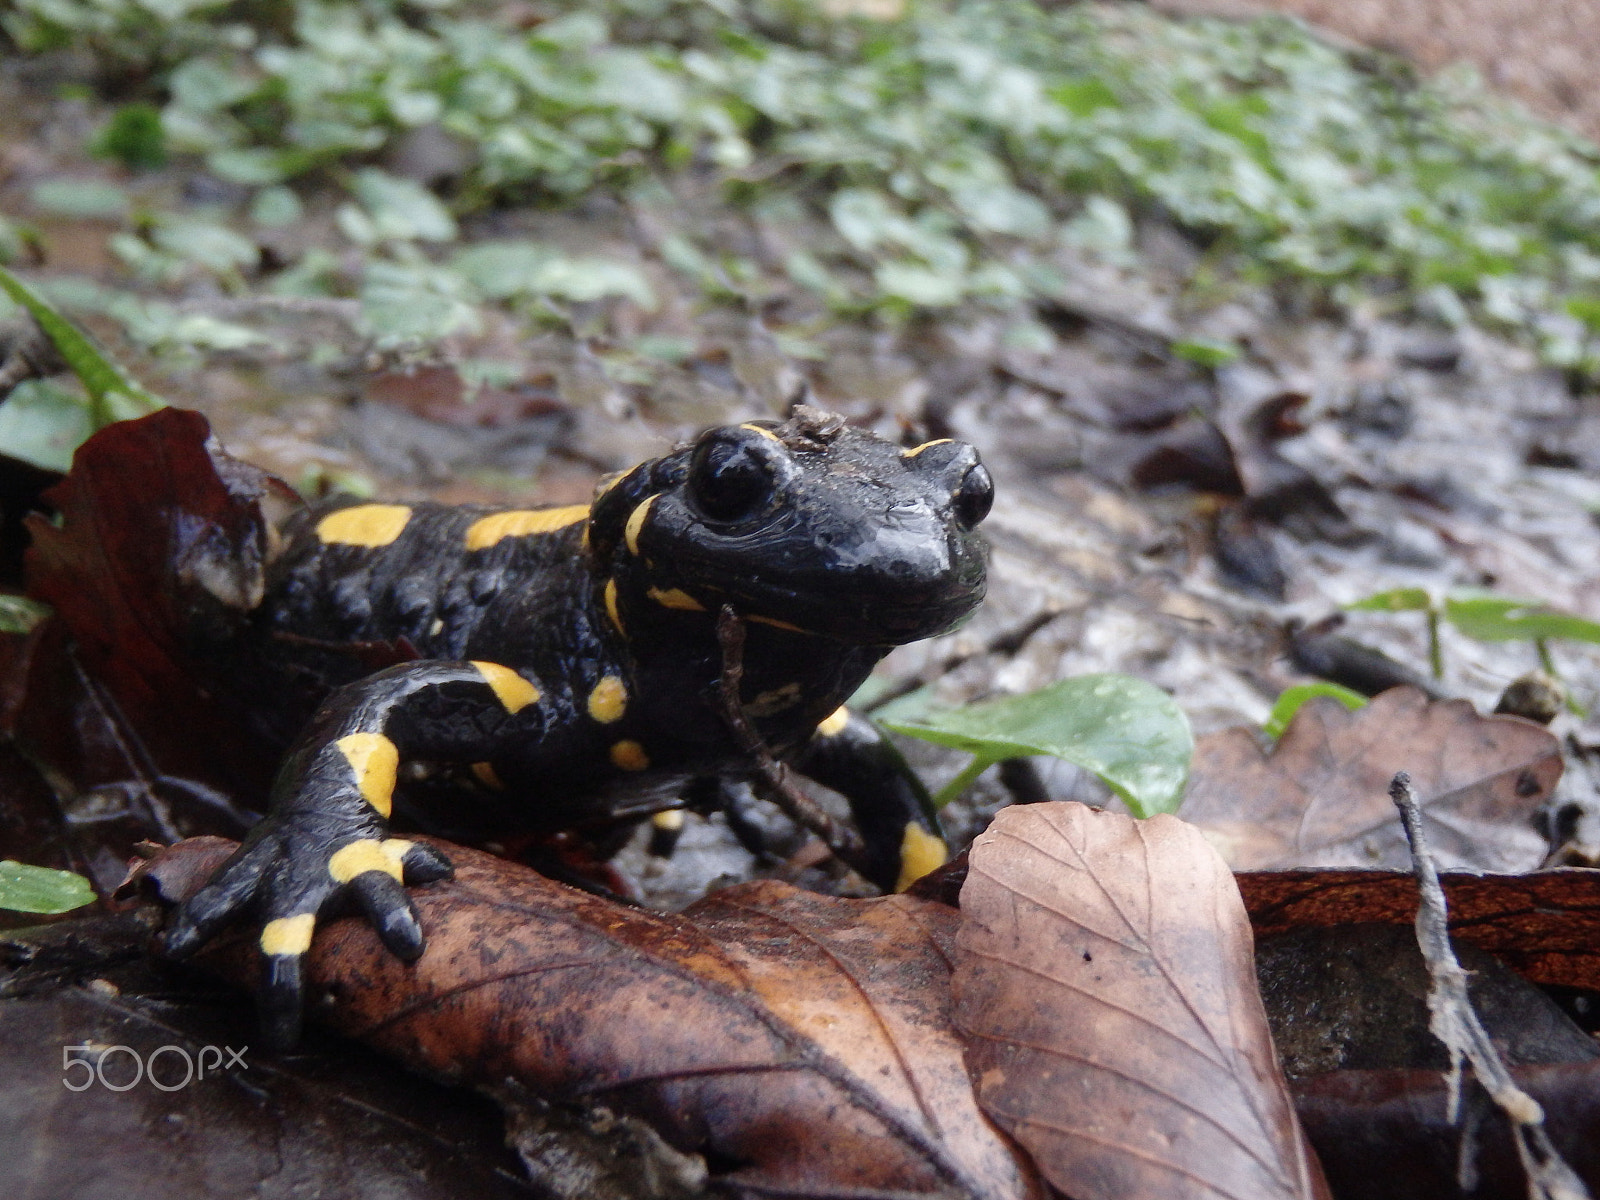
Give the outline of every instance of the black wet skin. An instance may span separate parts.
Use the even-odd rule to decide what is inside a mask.
[[[908,451],[807,408],[794,419],[712,429],[693,444],[602,485],[586,521],[577,514],[554,531],[517,534],[471,550],[467,530],[497,510],[416,503],[383,545],[347,544],[318,535],[318,525],[350,499],[290,518],[254,626],[255,659],[282,697],[272,707],[297,733],[274,787],[271,810],[211,883],[178,911],[166,937],[172,954],[189,954],[240,911],[251,911],[266,928],[262,1001],[268,1036],[281,1045],[295,1040],[301,1006],[300,943],[314,916],[348,894],[359,903],[391,949],[409,960],[422,952],[421,932],[403,886],[445,876],[449,865],[431,848],[390,839],[383,757],[365,758],[374,743],[389,743],[402,763],[426,763],[455,786],[398,786],[392,815],[410,827],[464,838],[558,829],[645,815],[752,774],[722,709],[716,615],[727,604],[746,622],[742,700],[751,722],[780,759],[846,795],[868,851],[872,882],[889,889],[901,878],[908,826],[937,837],[938,825],[924,790],[868,722],[829,720],[891,646],[946,632],[973,612],[985,592],[985,549],[975,530],[993,498],[988,475],[970,445],[942,439]],[[373,673],[359,643],[386,644],[401,662]],[[370,869],[387,845],[388,867]]]

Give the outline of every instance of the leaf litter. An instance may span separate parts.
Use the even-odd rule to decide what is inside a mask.
[[[1304,706],[1268,752],[1248,729],[1222,731],[1200,738],[1183,816],[1208,832],[1235,870],[1305,867],[1401,867],[1410,857],[1384,790],[1386,780],[1402,769],[1411,770],[1441,865],[1511,873],[1536,868],[1548,854],[1548,841],[1533,820],[1562,775],[1560,740],[1546,730],[1520,718],[1478,715],[1466,701],[1433,701],[1415,689],[1401,687],[1387,691],[1353,712],[1337,699],[1319,696]]]

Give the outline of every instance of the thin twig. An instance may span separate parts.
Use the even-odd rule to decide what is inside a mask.
[[[1467,987],[1467,974],[1456,959],[1449,941],[1446,900],[1426,843],[1418,802],[1407,772],[1398,772],[1390,786],[1390,795],[1399,810],[1410,845],[1420,896],[1416,927],[1418,942],[1430,974],[1430,1029],[1448,1049],[1452,1065],[1448,1077],[1451,1121],[1457,1120],[1460,1096],[1461,1064],[1464,1057],[1493,1101],[1510,1119],[1517,1150],[1528,1180],[1530,1200],[1588,1200],[1590,1192],[1554,1148],[1543,1125],[1543,1112],[1536,1100],[1518,1087],[1471,1004]]]
[[[743,750],[753,758],[772,800],[791,819],[820,838],[838,859],[865,876],[868,866],[864,845],[855,831],[836,822],[793,782],[785,765],[778,761],[745,714],[740,696],[743,668],[742,659],[746,632],[744,623],[730,606],[724,604],[717,619],[717,635],[722,654],[720,689],[724,716]]]

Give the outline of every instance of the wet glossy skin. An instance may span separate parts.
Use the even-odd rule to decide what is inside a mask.
[[[742,707],[768,745],[802,772],[846,794],[870,855],[874,882],[891,888],[942,860],[944,850],[926,794],[871,725],[839,708],[890,646],[944,632],[974,610],[984,591],[984,549],[973,528],[987,511],[992,488],[971,446],[944,440],[905,450],[805,408],[795,419],[713,429],[688,448],[643,464],[601,488],[592,507],[504,512],[462,506],[349,504],[296,515],[255,619],[259,662],[283,695],[282,714],[321,702],[295,739],[274,788],[272,810],[214,881],[178,912],[167,938],[173,953],[188,954],[237,912],[250,907],[262,921],[263,1003],[270,1037],[292,1042],[301,1011],[300,961],[318,914],[344,893],[356,898],[392,950],[408,959],[422,952],[422,938],[403,885],[442,877],[449,868],[436,851],[389,835],[390,818],[456,836],[561,828],[653,812],[752,770],[722,712],[716,613],[728,604],[746,621]],[[452,788],[398,786],[401,763],[423,764]],[[371,643],[404,660],[371,673]]]

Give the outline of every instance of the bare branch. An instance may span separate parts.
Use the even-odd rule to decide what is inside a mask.
[[[1422,829],[1420,808],[1408,774],[1401,771],[1390,784],[1390,795],[1398,808],[1411,848],[1413,865],[1420,895],[1416,927],[1418,942],[1430,974],[1430,1029],[1448,1049],[1452,1065],[1449,1074],[1451,1119],[1455,1121],[1459,1110],[1461,1066],[1464,1057],[1493,1101],[1510,1119],[1518,1154],[1528,1178],[1530,1200],[1590,1200],[1587,1188],[1554,1148],[1545,1129],[1540,1104],[1515,1084],[1508,1068],[1471,1005],[1466,974],[1455,957],[1449,941],[1446,900]]]
[[[723,657],[720,688],[724,716],[743,750],[755,759],[761,779],[774,803],[791,819],[820,838],[836,857],[864,876],[867,862],[863,843],[855,831],[836,822],[793,782],[786,766],[778,761],[745,715],[739,693],[743,669],[742,659],[746,628],[731,606],[723,605],[717,620],[717,634]]]

